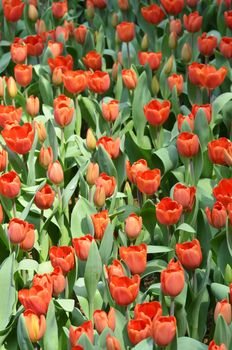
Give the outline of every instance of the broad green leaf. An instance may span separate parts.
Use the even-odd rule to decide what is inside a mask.
[[[29,337],[28,332],[26,326],[25,320],[22,314],[21,314],[18,321],[17,330],[17,335],[18,343],[20,350],[34,350],[33,344],[32,343]]]
[[[187,337],[181,337],[179,338],[178,339],[178,350],[206,350],[208,349],[207,345],[204,344],[194,339]]]
[[[40,75],[39,78],[39,87],[40,93],[42,97],[43,102],[48,105],[52,106],[53,104],[53,95],[52,86],[51,84],[44,76]]]
[[[195,233],[196,232],[194,228],[188,224],[184,223],[180,225],[176,228],[175,232],[176,231],[179,231],[180,230],[191,233]]]
[[[171,170],[176,168],[178,165],[178,153],[176,148],[174,145],[170,145],[170,146],[163,148],[162,148],[158,150],[153,153],[156,157],[156,165],[158,160],[158,166],[161,170],[161,171],[165,173]]]
[[[211,287],[212,292],[218,301],[224,299],[228,298],[229,292],[229,288],[228,286],[217,283],[213,283],[212,282]]]
[[[103,148],[101,144],[98,148],[97,153],[97,158],[101,173],[102,172],[104,172],[111,176],[114,176],[117,180],[117,171],[112,160],[111,159],[109,155],[104,148]]]
[[[53,300],[51,300],[49,305],[48,310],[46,317],[46,331],[44,335],[43,341],[44,343],[44,350],[51,350],[58,349],[58,328],[55,311],[55,308]]]
[[[217,345],[218,344],[224,343],[227,347],[229,347],[231,339],[231,335],[232,336],[230,327],[228,326],[225,320],[222,315],[219,315],[216,321],[216,325],[214,335],[214,339]]]
[[[217,115],[224,107],[232,98],[232,94],[231,92],[227,92],[220,95],[213,101],[212,106],[212,116],[213,120],[215,119]]]
[[[103,264],[107,264],[107,263],[112,251],[113,241],[114,237],[113,236],[114,230],[114,226],[111,222],[107,227],[103,236],[99,250],[99,251],[102,261]]]
[[[154,246],[150,245],[148,246],[147,247],[147,253],[150,254],[166,253],[172,251],[173,251],[173,249],[169,247],[161,246]]]
[[[67,312],[72,312],[74,309],[75,302],[74,299],[58,299],[56,300],[57,304],[58,304]]]
[[[87,221],[87,217],[88,217],[96,212],[96,210],[85,198],[78,196],[80,197],[74,207],[71,216],[71,230],[72,236],[73,238],[82,236],[89,233],[89,229]]]

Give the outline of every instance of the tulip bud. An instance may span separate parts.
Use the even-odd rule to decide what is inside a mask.
[[[64,291],[66,285],[66,281],[65,277],[62,272],[62,269],[58,266],[57,265],[54,269],[54,270],[50,275],[51,278],[53,283],[53,293],[56,297],[57,296]]]
[[[117,28],[116,27],[118,23],[118,17],[117,13],[114,12],[112,15],[112,18],[111,23],[113,28]]]
[[[144,34],[143,38],[142,39],[141,45],[141,49],[145,51],[148,49],[148,43],[149,45],[148,38],[147,34]]]
[[[98,207],[100,208],[104,206],[106,198],[106,196],[104,186],[97,186],[94,194],[94,204]]]
[[[129,215],[125,221],[125,232],[129,239],[133,240],[137,238],[141,232],[142,228],[142,217],[138,216],[134,213],[133,213]]]
[[[38,12],[37,8],[33,5],[29,5],[28,14],[29,19],[34,22],[38,19]]]
[[[60,67],[56,67],[53,71],[52,76],[52,83],[57,86],[62,84],[63,80],[62,77],[63,73],[61,68]]]
[[[17,86],[14,78],[13,77],[9,77],[9,79],[7,81],[7,90],[9,95],[13,100],[17,94]]]
[[[118,70],[118,62],[116,62],[113,64],[112,71],[112,76],[113,80],[117,81],[115,80],[117,80]]]
[[[165,65],[165,69],[164,71],[166,75],[169,75],[171,72],[173,68],[174,57],[172,54],[167,61]]]
[[[4,223],[3,222],[4,216],[2,205],[0,203],[0,224]]]
[[[178,41],[177,36],[177,34],[175,32],[171,32],[169,36],[169,41],[168,43],[170,48],[173,50],[176,48],[177,44],[177,39]]]
[[[4,97],[4,77],[0,77],[0,98]]]
[[[123,11],[127,11],[129,8],[129,4],[128,0],[118,0],[118,4],[119,8]]]
[[[43,146],[42,145],[39,155],[39,162],[42,167],[46,169],[48,168],[49,164],[53,162],[53,151],[51,147],[46,148]]]
[[[152,79],[151,88],[154,95],[157,95],[160,89],[159,81],[158,80],[155,74]]]
[[[109,350],[120,350],[122,349],[120,343],[116,337],[112,336],[111,336],[108,334],[106,338],[106,349]]]
[[[91,186],[95,184],[95,182],[99,176],[99,165],[97,163],[93,163],[91,161],[87,169],[86,178],[87,183]]]
[[[185,43],[182,48],[181,52],[181,56],[182,60],[186,63],[189,63],[191,61],[192,55],[192,50],[189,44],[187,43]]]
[[[25,322],[28,334],[32,342],[36,342],[42,338],[45,332],[46,328],[46,320],[44,315],[41,315],[39,316],[32,311],[28,309],[29,310],[24,311],[23,315]]]
[[[230,285],[228,284],[232,283],[232,269],[230,265],[228,264],[227,264],[225,269],[224,278],[224,279],[226,283],[226,284]]]
[[[31,96],[27,98],[26,103],[26,110],[28,114],[32,117],[34,117],[39,113],[39,109],[40,105],[38,97],[35,97],[31,95]]]
[[[87,148],[91,151],[95,150],[96,146],[96,139],[91,128],[90,127],[87,131],[86,138],[86,144]]]
[[[59,185],[63,182],[64,176],[63,170],[61,165],[59,161],[58,160],[54,162],[49,164],[48,169],[48,176],[51,182],[55,184],[55,185]]]
[[[95,15],[94,11],[94,7],[91,6],[87,8],[85,12],[85,13],[87,20],[90,20],[94,18],[94,13]]]
[[[219,315],[223,316],[224,319],[228,325],[231,323],[231,306],[227,299],[225,299],[218,302],[217,302],[214,313],[214,318],[215,322],[216,322]]]
[[[45,140],[47,136],[47,135],[44,123],[42,121],[40,122],[35,122],[35,126],[38,133],[38,137],[40,142],[43,143]]]
[[[38,19],[35,25],[36,33],[39,34],[46,32],[47,28],[46,30],[46,25],[44,21],[45,20],[40,19],[39,21]]]
[[[5,149],[0,149],[0,172],[4,171],[6,168],[8,159],[8,155],[7,151],[3,150]]]

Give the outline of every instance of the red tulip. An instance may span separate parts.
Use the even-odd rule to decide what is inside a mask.
[[[71,55],[66,55],[68,56],[57,56],[54,58],[48,58],[48,64],[52,73],[55,69],[59,68],[63,71],[62,72],[70,71],[68,70],[72,71],[73,67],[73,59]]]
[[[226,165],[225,157],[224,155],[226,150],[231,146],[231,142],[226,138],[224,137],[222,137],[217,140],[214,140],[208,143],[208,156],[212,163],[222,165]]]
[[[118,4],[119,8],[123,11],[127,11],[129,8],[129,4],[128,0],[118,0]],[[108,350],[108,348],[106,349]]]
[[[218,202],[216,202],[213,207],[212,210],[212,212],[208,206],[205,210],[205,211],[208,221],[210,224],[212,226],[219,229],[225,226],[227,218],[227,213],[226,209],[222,203]]]
[[[71,346],[75,346],[82,334],[86,334],[92,344],[94,339],[94,334],[92,322],[90,321],[86,321],[88,322],[85,322],[80,326],[76,328],[75,328],[72,326],[70,326],[69,333],[69,337],[71,345]]]
[[[141,159],[135,162],[131,165],[129,161],[126,162],[126,171],[128,179],[132,182],[135,183],[137,182],[137,176],[140,172],[142,173],[148,170],[147,161],[143,159]]]
[[[96,214],[92,214],[91,217],[93,223],[94,229],[94,237],[101,240],[108,225],[110,221],[107,209]]]
[[[63,128],[71,123],[73,118],[74,112],[74,108],[70,106],[71,102],[71,99],[70,99],[64,95],[59,95],[54,101],[54,118],[56,122],[59,126]]]
[[[189,78],[192,84],[197,85],[198,85],[207,89],[211,90],[216,88],[222,84],[227,74],[227,68],[223,66],[221,67],[217,70],[214,66],[210,65],[202,64],[195,62],[188,67]]]
[[[161,102],[157,100],[153,99],[155,100],[152,100],[146,105],[143,108],[145,116],[149,123],[154,126],[159,126],[165,123],[169,116],[171,105],[170,101],[166,100],[165,100]]]
[[[74,30],[75,40],[76,38],[77,43],[81,44],[82,45],[84,44],[87,32],[87,30],[86,26],[82,25],[79,26],[79,27]]]
[[[165,15],[161,7],[160,7],[156,4],[151,4],[151,5],[146,7],[142,7],[141,10],[142,15],[147,22],[155,25],[159,24],[164,19]]]
[[[151,336],[151,322],[147,319],[137,319],[135,320],[129,320],[127,327],[128,334],[130,341],[133,345],[135,345],[145,339]]]
[[[114,332],[116,320],[115,316],[115,312],[114,308],[111,307],[108,313],[108,315],[105,311],[101,310],[95,310],[93,316],[95,327],[98,333],[101,334],[106,327],[107,327],[113,330]]]
[[[49,255],[51,262],[51,263],[54,268],[58,266],[62,269],[63,274],[67,274],[70,270],[74,269],[75,265],[74,251],[73,247],[65,246],[55,247],[57,246],[52,246],[49,251]]]
[[[180,183],[179,183],[175,185],[173,193],[173,197],[175,201],[182,205],[184,211],[186,211],[190,212],[192,209],[195,201],[196,187],[194,186],[188,187]]]
[[[137,84],[137,76],[136,72],[132,69],[123,69],[122,72],[122,79],[125,86],[130,90],[136,89],[135,88]]]
[[[14,152],[21,154],[25,154],[29,152],[32,146],[34,138],[34,132],[31,124],[30,123],[26,123],[21,126],[20,125],[16,126],[12,126],[12,127],[8,129],[6,127],[1,133],[8,147]]]
[[[151,321],[156,318],[162,315],[162,308],[160,302],[154,301],[150,302],[145,302],[141,304],[136,304],[134,311],[134,315],[135,319],[147,319]]]
[[[78,258],[85,261],[88,259],[89,252],[91,244],[94,240],[94,237],[91,235],[90,234],[76,238],[73,238],[72,240],[72,244],[75,250],[75,252]]]
[[[56,185],[60,185],[63,182],[64,176],[63,170],[61,165],[59,161],[58,160],[54,162],[49,164],[48,169],[48,177],[52,183]]]
[[[0,172],[4,171],[6,168],[8,161],[8,154],[6,150],[0,148]]]
[[[113,275],[110,279],[109,284],[110,292],[112,297],[117,304],[121,306],[126,306],[130,304],[135,300],[137,296],[139,291],[140,279],[139,275],[135,275],[131,278],[124,276],[126,277],[120,277]]]
[[[232,29],[232,10],[228,11],[225,11],[224,14],[224,18],[227,26],[231,29]]]
[[[161,273],[161,288],[164,295],[169,295],[167,296],[175,297],[181,293],[184,287],[185,278],[184,276],[184,272],[183,268],[179,262],[179,261],[175,262],[174,258],[169,263],[166,269],[162,270]]]
[[[156,205],[156,214],[157,220],[160,224],[167,225],[172,225],[176,224],[179,220],[183,210],[182,205],[168,197],[164,197],[166,198],[162,198],[160,202]]]
[[[169,89],[172,91],[176,86],[176,90],[178,95],[182,93],[183,91],[183,86],[184,82],[183,77],[181,74],[177,74],[173,73],[172,75],[168,77],[168,83]]]
[[[102,136],[97,142],[97,146],[102,145],[103,147],[112,159],[114,159],[118,157],[120,152],[120,140],[119,136],[118,138],[114,140],[113,138],[105,136]]]
[[[26,232],[26,236],[24,240],[20,243],[20,248],[24,251],[29,251],[34,247],[35,239],[35,233],[34,226],[33,224],[29,224]]]
[[[41,144],[42,143],[45,141],[45,140],[47,136],[46,129],[44,124],[41,120],[41,122],[36,122],[35,120],[34,124],[38,134],[38,138]]]
[[[230,325],[232,317],[232,311],[231,306],[228,300],[226,299],[225,299],[218,302],[217,303],[214,312],[214,321],[216,322],[219,315],[223,316],[224,319],[228,325]]]
[[[18,196],[18,195],[20,191],[21,184],[20,180],[18,176],[15,171],[11,171],[9,172],[4,174],[0,176],[0,194],[5,197],[12,199]]]
[[[198,11],[194,11],[196,12],[193,12],[188,15],[184,14],[183,19],[185,28],[186,28],[188,32],[194,33],[200,31],[200,30],[202,26],[203,17],[199,15]]]
[[[3,0],[2,3],[3,10],[4,16],[8,22],[17,22],[22,16],[24,8],[25,3],[21,0]]]
[[[94,163],[90,162],[87,169],[86,175],[86,179],[87,183],[91,186],[95,184],[96,181],[99,176],[99,165],[96,163]]]
[[[8,235],[11,242],[11,243],[16,244],[20,243],[21,242],[25,239],[27,230],[28,230],[28,222],[21,220],[17,218],[14,218],[10,220],[8,226]]]
[[[184,0],[161,0],[161,4],[164,8],[167,13],[171,15],[177,15],[183,10],[184,6]]]
[[[59,1],[57,2],[53,2],[52,5],[52,13],[55,18],[60,19],[68,12],[68,5],[67,1]]]
[[[132,240],[136,239],[139,235],[141,233],[142,227],[142,217],[140,216],[138,216],[134,213],[132,213],[126,218],[125,223],[125,232],[128,238]]]
[[[56,266],[53,271],[50,275],[52,283],[52,294],[56,296],[57,296],[64,291],[66,285],[66,281],[65,276],[64,276],[61,268],[59,267],[61,266]]]
[[[183,123],[186,122],[188,124],[192,131],[194,130],[194,117],[192,113],[188,114],[190,115],[185,116],[181,114],[178,114],[177,118],[178,130],[181,131]]]
[[[34,201],[37,207],[42,210],[49,209],[53,204],[55,197],[55,193],[52,189],[48,184],[45,184],[41,190],[37,191],[35,196]]]
[[[146,268],[147,260],[147,245],[143,243],[137,246],[121,247],[119,249],[119,254],[121,259],[125,261],[125,262],[129,268],[132,274],[140,274],[144,272]]]
[[[123,22],[119,24],[118,24],[116,28],[118,37],[119,37],[119,40],[123,42],[129,42],[133,40],[135,36],[135,24],[131,22]]]
[[[105,192],[105,196],[107,197],[111,197],[113,194],[115,190],[116,186],[116,180],[114,176],[110,176],[105,173],[101,173],[97,179],[96,178],[95,185],[98,186],[103,186]]]
[[[34,286],[29,289],[25,289],[19,290],[18,294],[18,298],[20,302],[24,307],[26,310],[29,309],[39,316],[47,313],[47,310],[51,299],[51,295],[49,291],[41,286],[37,285],[38,286]]]
[[[117,118],[119,114],[119,101],[117,100],[111,100],[110,102],[106,103],[103,101],[102,104],[102,114],[104,119],[109,122],[114,122]]]
[[[63,82],[65,87],[70,93],[77,94],[83,92],[87,87],[87,81],[86,76],[83,70],[71,71],[73,70],[68,70],[63,73]]]
[[[0,206],[0,224],[2,224],[4,219],[4,214],[3,209],[1,203]]]
[[[179,154],[184,157],[191,158],[195,156],[198,153],[199,149],[199,139],[197,135],[189,132],[183,132],[179,134],[177,140],[177,149]]]
[[[40,340],[43,336],[46,330],[46,320],[44,315],[42,315],[38,316],[36,313],[31,310],[27,310],[25,311],[24,311],[23,315],[25,322],[27,330],[29,337],[32,342],[36,342]]]
[[[122,266],[120,262],[121,261],[114,259],[116,260],[113,260],[112,264],[108,266],[106,266],[106,269],[109,281],[112,277],[112,276],[123,277],[125,277],[125,274]]]
[[[226,209],[229,203],[232,203],[232,178],[229,179],[224,179],[220,180],[219,184],[213,189],[213,194],[217,201],[221,202],[225,207]]]
[[[39,35],[34,35],[30,36],[27,36],[23,41],[27,46],[27,52],[28,56],[39,56],[42,54],[44,47],[43,41],[41,36]]]
[[[182,24],[180,19],[172,19],[170,22],[169,26],[170,30],[170,32],[173,32],[177,34],[178,35],[180,35],[182,31]]]
[[[47,169],[49,165],[49,164],[53,162],[53,151],[51,147],[45,148],[43,145],[40,150],[39,157],[39,163],[43,168]]]
[[[111,336],[108,334],[106,338],[106,349],[109,350],[122,350],[120,343],[116,337],[112,336]]]
[[[151,333],[153,338],[155,342],[158,346],[166,346],[170,343],[171,343],[175,336],[176,332],[176,318],[173,316],[161,316],[153,320],[152,328],[152,332]]]
[[[26,45],[22,42],[13,42],[11,45],[10,49],[11,57],[12,61],[17,64],[23,63],[26,59],[27,57],[27,45]]]
[[[154,53],[156,52],[142,52],[142,51],[138,53],[139,64],[144,65],[148,64],[152,70],[156,70],[159,68],[162,58],[162,53],[160,52]]]
[[[197,44],[198,42],[198,49],[201,54],[208,57],[212,55],[217,46],[217,39],[215,36],[211,35],[207,36],[207,33],[204,32],[198,39]]]
[[[47,46],[50,50],[54,58],[55,58],[61,55],[63,50],[63,44],[62,42],[58,42],[50,40],[49,40],[47,44]]]
[[[31,96],[28,97],[26,101],[26,110],[27,112],[31,117],[35,117],[39,112],[40,103],[38,97],[35,97],[31,95]]]
[[[224,37],[221,39],[220,46],[220,50],[223,56],[228,59],[232,58],[232,38],[228,37]]]
[[[161,173],[159,169],[155,169],[151,170],[147,170],[143,172],[138,172],[136,179],[136,183],[140,192],[144,193],[148,195],[152,195],[157,191],[161,181]]]
[[[110,85],[110,77],[108,73],[106,72],[96,70],[95,72],[90,72],[88,75],[88,88],[95,93],[99,94],[103,94],[104,93],[109,89]]]
[[[102,58],[100,54],[96,51],[90,51],[82,58],[83,60],[83,62],[87,69],[91,69],[95,71],[97,70],[101,70],[102,66]]]
[[[198,105],[194,104],[192,107],[192,111],[191,113],[193,114],[194,118],[196,117],[197,113],[200,110],[198,109],[202,109],[205,113],[208,123],[210,123],[212,118],[212,108],[211,104]]]
[[[7,124],[7,123],[11,124],[16,124],[20,122],[22,114],[22,107],[16,108],[13,106],[5,106],[0,104],[0,126],[3,128],[5,128]]]
[[[194,239],[193,241],[189,242],[181,243],[183,244],[177,243],[176,246],[176,253],[178,257],[178,258],[183,266],[188,269],[195,269],[199,267],[202,261],[202,253],[200,244],[198,240]]]
[[[213,340],[209,343],[208,350],[227,350],[227,348],[225,344],[223,343],[219,344],[221,345],[216,345],[215,341]]]
[[[52,295],[53,288],[51,276],[47,273],[43,273],[45,274],[38,274],[34,275],[33,280],[33,286],[40,286],[48,290],[51,295]]]
[[[14,73],[16,81],[18,84],[25,88],[26,87],[31,83],[32,77],[32,65],[18,64],[14,67]]]

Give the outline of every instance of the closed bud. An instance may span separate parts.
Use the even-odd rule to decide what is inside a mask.
[[[44,21],[45,20],[40,19],[39,21],[38,19],[35,25],[36,33],[39,34],[46,32],[47,28],[46,30],[46,25]]]
[[[96,146],[96,139],[91,128],[90,127],[87,131],[86,138],[86,144],[87,148],[91,151],[95,150]]]
[[[17,86],[14,78],[13,77],[9,77],[9,79],[7,81],[7,90],[9,95],[13,100],[17,94]]]
[[[104,206],[106,198],[106,196],[104,186],[97,186],[94,194],[94,204],[98,207],[100,208]]]
[[[4,97],[4,77],[0,77],[0,98]]]
[[[189,63],[191,61],[192,55],[192,50],[189,44],[187,43],[185,43],[182,48],[181,52],[181,56],[182,60],[186,63]]]
[[[93,163],[91,161],[87,169],[86,178],[87,183],[91,186],[95,184],[95,182],[99,176],[99,167],[97,163]]]
[[[63,80],[62,77],[63,73],[61,68],[60,67],[56,67],[53,71],[52,76],[52,83],[57,86],[62,84]]]
[[[151,88],[154,95],[157,95],[160,89],[160,85],[158,80],[155,74],[152,79]]]
[[[145,51],[148,49],[148,43],[149,45],[148,38],[147,34],[144,34],[143,38],[142,39],[141,45],[141,49]]]
[[[216,322],[219,315],[220,315],[224,318],[225,322],[229,325],[231,323],[231,319],[232,313],[231,306],[228,300],[226,299],[220,300],[222,301],[217,302],[214,312],[214,321]]]
[[[23,315],[25,322],[25,323],[29,337],[32,342],[36,342],[42,338],[46,330],[46,320],[44,315],[41,315],[39,316],[31,310],[30,309],[26,309],[28,310],[24,311]]]
[[[38,138],[41,143],[43,143],[45,140],[47,136],[46,129],[44,124],[41,120],[41,122],[35,122],[35,126],[38,133]]]
[[[112,71],[112,76],[113,80],[117,81],[115,80],[117,80],[118,72],[118,62],[116,62],[113,64]]]
[[[112,18],[111,23],[113,28],[117,28],[116,27],[118,23],[118,17],[117,13],[114,12],[112,15]]]
[[[53,151],[51,147],[46,148],[43,146],[42,145],[39,155],[39,162],[42,167],[46,169],[48,168],[49,164],[53,162]]]
[[[8,159],[8,155],[7,151],[1,148],[0,149],[0,172],[4,171],[6,168]]]
[[[31,96],[27,98],[26,103],[26,110],[28,114],[32,117],[34,117],[39,113],[39,109],[40,105],[38,97],[35,97],[31,95]]]
[[[174,57],[172,54],[167,61],[165,65],[165,69],[164,71],[166,75],[169,75],[171,72],[173,68]]]
[[[38,12],[37,8],[33,5],[29,5],[28,12],[28,16],[31,21],[35,22],[38,18]]]
[[[228,283],[228,285],[232,283],[232,270],[231,266],[227,264],[225,269],[224,278],[225,281],[227,285]]]
[[[175,32],[171,32],[169,36],[169,41],[168,43],[170,48],[173,50],[176,48],[177,44],[177,39],[178,41],[177,36],[177,34]]]
[[[63,170],[61,165],[59,161],[58,160],[54,162],[49,164],[48,169],[48,176],[51,182],[56,185],[60,185],[63,182],[64,176]]]

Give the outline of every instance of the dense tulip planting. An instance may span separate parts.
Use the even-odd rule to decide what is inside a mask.
[[[226,350],[232,350],[232,97],[232,0],[62,0],[1,0],[0,5],[0,276],[0,350],[13,350]]]

